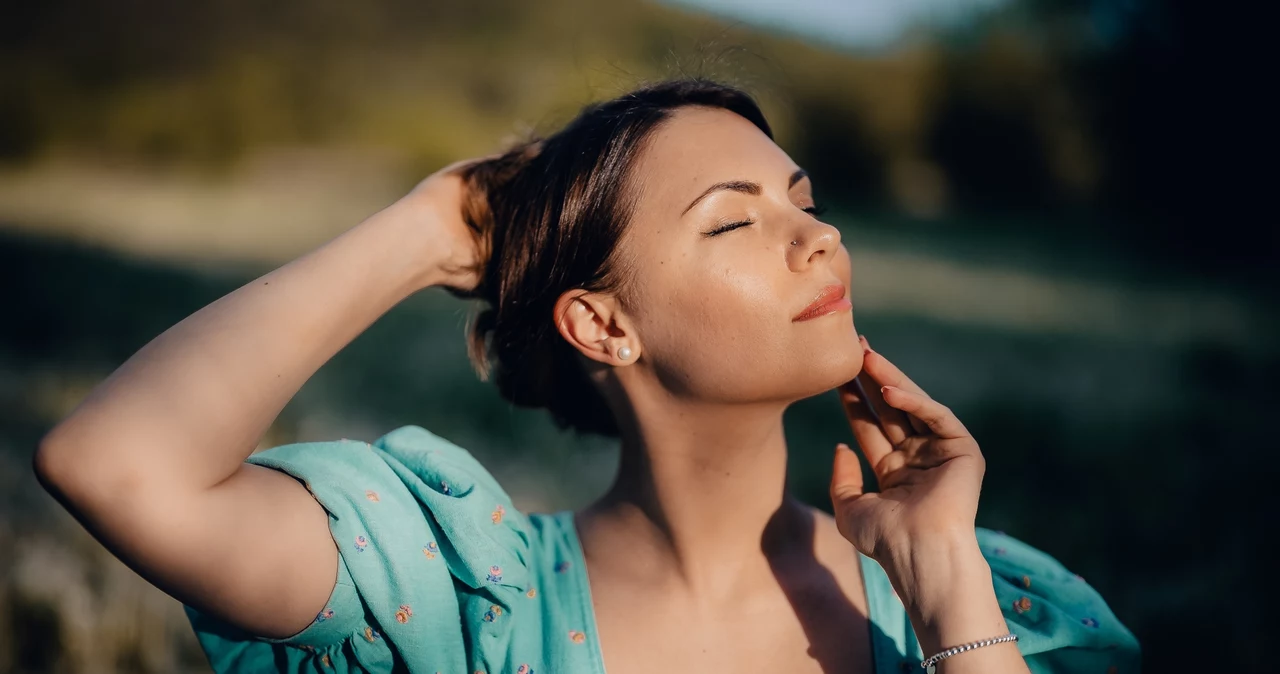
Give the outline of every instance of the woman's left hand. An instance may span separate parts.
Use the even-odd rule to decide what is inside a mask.
[[[932,399],[884,356],[871,350],[867,341],[860,337],[864,355],[863,369],[855,379],[839,387],[839,393],[856,440],[877,478],[879,492],[865,491],[862,470],[856,454],[844,444],[837,446],[830,492],[839,530],[858,550],[883,564],[913,557],[913,550],[921,545],[964,546],[973,541],[976,550],[975,517],[986,463],[974,438],[949,408]]]

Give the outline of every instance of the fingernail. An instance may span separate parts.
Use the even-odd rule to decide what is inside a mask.
[[[883,394],[887,392],[892,390],[896,390],[896,388],[892,386],[886,385],[881,387],[881,393]]]

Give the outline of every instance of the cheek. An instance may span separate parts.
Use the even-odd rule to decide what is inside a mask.
[[[740,258],[731,262],[683,268],[666,263],[658,266],[672,271],[646,285],[645,306],[641,327],[648,358],[666,389],[700,399],[727,402],[752,402],[767,399],[797,399],[817,394],[853,377],[861,363],[855,334],[851,344],[845,344],[853,329],[841,330],[832,318],[824,325],[798,325],[789,321],[802,286],[784,266]]]
[[[702,398],[722,398],[724,391],[753,387],[750,381],[756,374],[741,367],[744,360],[772,368],[785,347],[780,318],[786,314],[775,284],[764,274],[750,271],[755,265],[698,260],[693,264],[685,263],[692,258],[678,255],[655,266],[660,272],[643,284],[643,297],[637,315],[647,356],[665,387],[676,392]]]

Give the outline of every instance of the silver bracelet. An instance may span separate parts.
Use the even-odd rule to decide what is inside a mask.
[[[953,647],[936,654],[921,662],[921,667],[925,669],[927,674],[936,674],[936,663],[942,660],[966,651],[986,646],[1007,642],[1015,642],[1019,639],[1016,634],[1011,633],[1003,636],[987,639]]]

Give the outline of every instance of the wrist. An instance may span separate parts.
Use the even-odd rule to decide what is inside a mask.
[[[1002,635],[1009,632],[995,594],[990,568],[977,543],[976,536],[971,532],[966,535],[944,535],[913,541],[911,545],[890,551],[883,566],[906,609],[926,656],[950,646]]]
[[[433,235],[429,214],[424,214],[402,199],[367,218],[358,227],[377,231],[397,242],[395,248],[397,252],[389,262],[394,262],[400,267],[405,284],[406,293],[410,294],[429,287],[443,285],[449,280],[444,270],[450,255],[440,244],[440,238]]]
[[[989,567],[981,553],[975,532],[947,532],[927,535],[915,535],[898,545],[889,546],[880,561],[903,601],[908,607],[918,606],[923,610],[930,609],[935,597],[955,587],[958,582],[981,577],[989,573]]]

